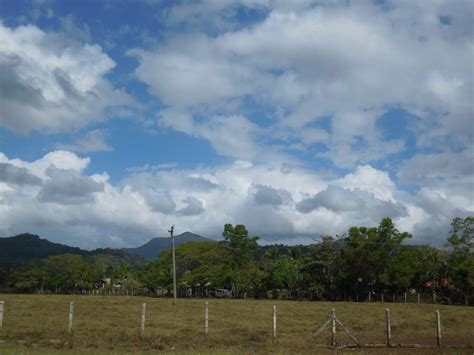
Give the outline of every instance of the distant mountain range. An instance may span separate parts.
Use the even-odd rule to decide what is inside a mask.
[[[121,249],[131,254],[137,255],[149,260],[157,258],[160,252],[167,249],[170,249],[172,245],[171,237],[164,238],[157,237],[152,239],[148,242],[141,246],[136,248],[127,248]],[[201,236],[190,232],[186,232],[175,236],[175,241],[176,247],[187,242],[215,242],[214,240],[207,238]]]
[[[160,252],[171,247],[171,238],[155,238],[140,247],[134,248],[112,249],[108,248],[89,251],[66,245],[52,242],[46,239],[42,239],[37,235],[26,233],[10,237],[0,238],[0,265],[19,265],[31,262],[37,262],[50,256],[69,253],[76,254],[91,258],[95,261],[99,260],[105,266],[111,266],[119,264],[126,264],[132,266],[138,266],[144,263],[144,259],[150,260],[157,258]],[[213,240],[188,232],[175,236],[176,246],[180,245],[187,242],[212,242]]]

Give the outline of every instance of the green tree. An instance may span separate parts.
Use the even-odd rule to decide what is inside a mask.
[[[166,289],[168,294],[170,294],[173,287],[173,280],[171,262],[171,251],[166,250],[161,252],[159,258],[155,260],[148,262],[138,273],[138,277],[143,286],[149,290],[154,291],[161,288]]]
[[[48,285],[50,289],[60,291],[75,291],[93,288],[97,279],[101,276],[98,270],[82,256],[74,254],[62,254],[48,257],[45,263],[45,268],[48,274]]]
[[[267,259],[265,269],[266,279],[265,283],[268,290],[288,290],[290,298],[293,295],[297,295],[301,284],[301,274],[297,263],[289,257],[285,255],[283,255],[278,258]]]
[[[230,280],[232,286],[232,281],[237,287],[238,295],[243,296],[241,297],[252,296],[258,298],[265,294],[265,278],[266,274],[259,266],[255,261],[251,261],[248,263],[237,272],[231,272],[229,280]],[[226,287],[228,287],[228,283],[226,283]]]
[[[395,289],[400,288],[407,289],[415,286],[415,281],[419,266],[418,261],[421,255],[420,251],[416,249],[411,248],[409,249],[402,249],[395,255],[388,259],[387,265],[380,276],[380,281],[390,288]]]
[[[293,260],[297,261],[301,259],[302,255],[301,247],[299,246],[291,246],[289,249],[289,255]]]
[[[474,252],[474,216],[470,216],[463,219],[458,217],[454,218],[451,224],[452,229],[450,235],[448,239],[448,246],[452,247],[453,251],[453,255],[455,255],[466,258]]]
[[[312,295],[313,295],[320,299],[334,299],[337,293],[337,289],[341,276],[341,261],[340,257],[341,253],[337,248],[332,237],[324,237],[322,243],[314,244],[310,246],[309,254],[305,261],[303,268],[305,274],[307,286]]]
[[[208,288],[220,288],[224,287],[229,278],[227,269],[227,265],[223,259],[226,250],[222,243],[200,242],[189,242],[176,247],[176,268],[178,288],[191,288],[194,294],[198,294],[203,295]],[[171,294],[172,284],[172,273],[171,250],[166,250],[161,252],[158,259],[148,263],[140,274],[140,278],[146,287],[151,290],[155,290],[159,288],[165,288]]]
[[[426,281],[437,280],[445,273],[443,269],[445,268],[444,266],[445,262],[441,259],[440,251],[432,247],[428,246],[423,246],[416,249],[416,255],[413,255],[412,260],[408,261],[414,266],[415,272],[412,282],[412,287],[422,291],[426,286]]]
[[[208,288],[220,288],[224,287],[229,277],[229,272],[222,256],[225,250],[224,246],[220,243],[198,242],[193,242],[184,244],[177,249],[177,267],[181,276],[179,279],[180,283],[192,288],[193,294],[204,295]]]
[[[474,287],[474,216],[470,216],[463,219],[458,217],[454,218],[451,224],[452,229],[449,237],[447,245],[451,250],[448,260],[450,278],[455,287],[468,298],[472,297],[472,291]]]
[[[48,275],[43,265],[39,263],[32,263],[20,268],[15,272],[14,279],[14,287],[17,292],[38,292],[42,293],[47,283]]]
[[[346,237],[342,239],[347,246],[343,251],[344,268],[343,272],[347,290],[354,289],[356,298],[363,299],[368,291],[372,292],[381,286],[381,276],[385,271],[389,264],[389,260],[400,252],[401,248],[401,243],[406,239],[411,238],[411,234],[398,231],[394,224],[390,218],[383,218],[377,228],[357,227],[350,228]],[[397,290],[401,286],[395,285]]]
[[[258,246],[257,240],[260,238],[256,236],[250,236],[245,226],[240,224],[234,227],[232,224],[225,224],[222,236],[224,237],[226,250],[226,260],[230,273],[231,287],[235,297],[237,297],[243,292],[249,291],[248,288],[248,283],[241,282],[245,279],[244,275],[248,265],[254,258],[255,253]]]

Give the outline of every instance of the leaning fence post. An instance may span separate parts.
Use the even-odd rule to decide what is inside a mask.
[[[3,321],[4,305],[4,301],[0,301],[0,327],[1,329],[3,325]]]
[[[205,302],[205,306],[204,323],[204,331],[205,335],[208,335],[208,305],[208,301]]]
[[[143,337],[145,330],[146,312],[146,303],[143,303],[142,306],[141,327],[141,334]]]
[[[272,335],[273,341],[275,344],[276,340],[276,335],[277,337],[276,330],[277,330],[276,325],[276,305],[273,305],[273,321],[272,326],[273,324],[272,331]]]
[[[331,344],[334,348],[336,345],[336,314],[335,309],[332,309],[331,317],[332,327],[332,331]]]
[[[437,310],[435,311],[436,315],[437,331],[437,346],[440,347],[441,345],[441,325],[440,314],[439,310]]]
[[[74,302],[72,301],[70,302],[69,313],[69,320],[68,333],[71,334],[72,334],[73,328],[73,318],[74,306]]]
[[[391,345],[391,320],[390,311],[387,307],[386,309],[386,337],[387,347],[390,347]]]

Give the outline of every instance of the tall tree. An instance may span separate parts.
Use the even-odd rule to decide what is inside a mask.
[[[474,216],[470,216],[463,219],[458,217],[454,218],[451,224],[452,229],[448,241],[447,246],[452,250],[448,260],[449,272],[452,282],[456,287],[460,291],[467,297],[469,298],[473,295],[474,281]]]
[[[226,258],[230,271],[231,286],[235,297],[246,290],[243,286],[249,282],[242,282],[247,279],[244,276],[246,268],[254,258],[256,250],[258,246],[258,236],[249,236],[248,231],[244,225],[239,224],[234,227],[232,224],[225,224],[222,235],[225,241],[225,245],[227,249]]]

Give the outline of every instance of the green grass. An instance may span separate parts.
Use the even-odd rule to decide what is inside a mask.
[[[204,337],[204,299],[178,299],[178,306],[173,306],[171,299],[132,297],[74,296],[0,295],[0,300],[5,300],[5,309],[3,327],[0,331],[0,354],[24,352],[78,352],[97,353],[174,351],[180,353],[280,353],[284,354],[333,352],[319,346],[330,344],[330,333],[329,328],[317,338],[313,337],[314,330],[329,317],[331,308],[335,308],[339,318],[361,343],[385,343],[385,308],[390,307],[392,316],[393,343],[436,345],[435,309],[440,309],[442,320],[443,345],[474,345],[474,308],[470,307],[418,304],[345,303],[249,300],[219,300],[209,299],[209,335]],[[272,304],[277,306],[278,339],[277,344],[272,344]],[[75,302],[73,336],[67,333],[69,305],[70,300]],[[144,301],[147,305],[146,331],[143,337],[140,333],[141,306]],[[351,340],[338,329],[337,344],[351,344]],[[388,353],[396,352],[396,349],[364,350],[375,353],[383,352]],[[434,353],[433,349],[416,349],[416,353]]]

